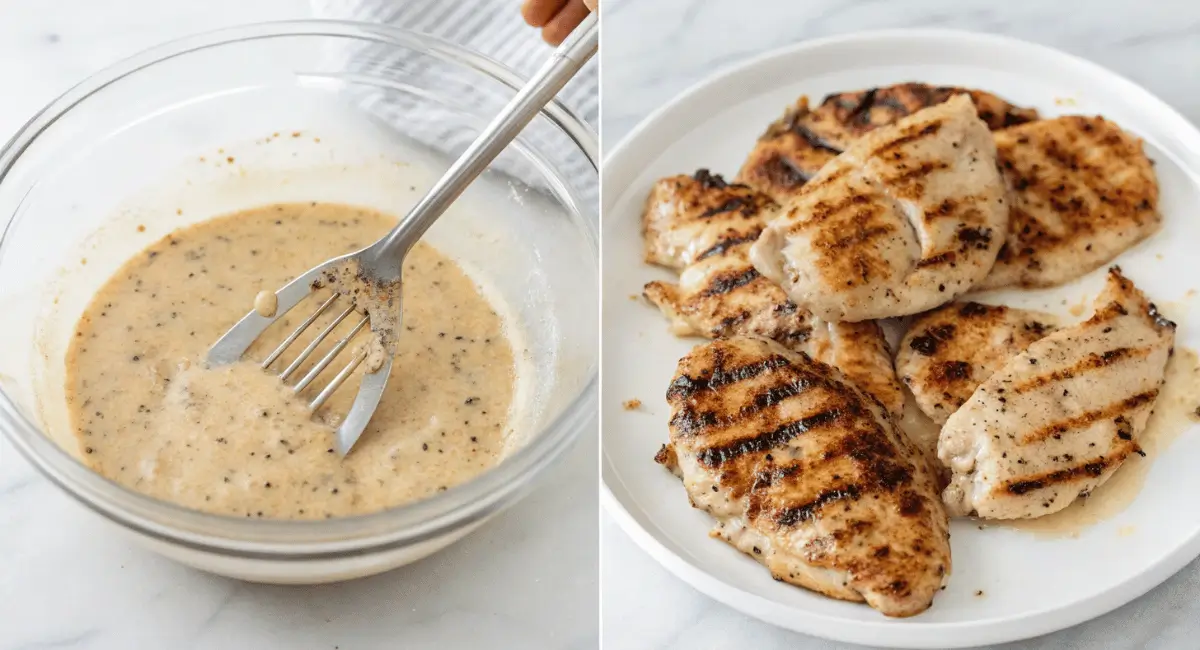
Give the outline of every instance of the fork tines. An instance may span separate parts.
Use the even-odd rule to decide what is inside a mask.
[[[369,317],[365,315],[292,387],[293,393],[298,394],[309,386],[335,359],[369,323]],[[309,358],[326,338],[346,319],[357,311],[352,302],[330,322],[323,329],[279,375],[280,380],[286,382]],[[336,292],[328,298],[287,337],[261,364],[262,369],[267,369],[280,358],[283,353],[342,296]],[[367,353],[365,348],[356,352],[350,361],[318,394],[308,405],[313,410],[320,408],[366,358]]]

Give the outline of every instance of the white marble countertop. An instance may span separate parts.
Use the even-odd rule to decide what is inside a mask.
[[[460,543],[428,559],[381,576],[321,587],[273,587],[236,582],[184,568],[131,543],[37,474],[7,443],[0,439],[0,650],[67,648],[88,650],[173,649],[212,649],[507,648],[558,650],[596,648],[598,632],[596,441],[583,439],[531,496]],[[55,2],[0,2],[0,88],[0,143],[42,105],[92,72],[142,49],[185,34],[245,22],[309,16],[307,0],[210,0],[199,2],[56,0]]]
[[[1194,74],[1200,64],[1200,3],[1177,0],[1148,1],[1098,0],[1087,2],[944,0],[759,0],[755,2],[712,2],[708,0],[605,0],[602,55],[602,130],[606,148],[614,147],[643,117],[724,65],[761,52],[809,38],[868,29],[911,27],[945,27],[1004,34],[1049,45],[1098,62],[1148,88],[1196,122],[1200,122],[1200,82]],[[603,639],[605,648],[661,650],[746,647],[758,650],[852,648],[774,628],[710,600],[670,574],[636,546],[607,515],[601,515]],[[1026,649],[1195,648],[1200,631],[1200,564],[1198,560],[1145,596],[1101,618],[1055,634],[1002,647]]]

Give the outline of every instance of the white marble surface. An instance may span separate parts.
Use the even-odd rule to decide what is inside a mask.
[[[83,649],[212,649],[507,648],[558,650],[596,648],[598,632],[597,527],[595,438],[584,439],[529,498],[448,551],[385,575],[337,585],[287,588],[246,584],[191,571],[132,544],[37,474],[8,444],[0,440],[0,650]],[[192,32],[252,21],[307,17],[307,0],[208,0],[201,2],[58,0],[46,1],[0,0],[0,143],[42,105],[90,73],[143,48]]]
[[[605,0],[602,57],[602,131],[606,148],[615,145],[644,117],[696,82],[725,65],[763,51],[813,37],[868,29],[936,26],[1005,34],[1053,46],[1098,62],[1142,84],[1194,120],[1200,122],[1200,18],[1200,3],[1184,0],[1093,0],[1089,2],[942,0],[762,0],[735,2],[700,0]],[[606,648],[698,650],[708,648],[803,649],[859,647],[836,644],[774,628],[716,603],[675,578],[638,548],[607,515],[602,515],[602,637]],[[1101,618],[1055,634],[1002,647],[1017,649],[1200,648],[1200,564],[1198,560],[1144,597]]]

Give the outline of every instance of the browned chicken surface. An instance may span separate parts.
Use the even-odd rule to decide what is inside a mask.
[[[643,226],[647,261],[681,269],[679,283],[656,281],[646,284],[642,294],[666,316],[675,335],[715,338],[740,334],[754,334],[770,338],[839,368],[859,386],[879,399],[892,413],[900,413],[904,397],[891,364],[891,355],[882,331],[876,323],[833,323],[820,321],[788,299],[781,287],[761,276],[748,259],[749,248],[777,207],[769,198],[742,185],[728,184],[719,176],[700,169],[695,175],[664,178],[655,184],[645,207]]]
[[[727,184],[722,177],[701,169],[692,176],[682,175],[662,179],[654,185],[643,212],[643,233],[647,261],[680,270],[680,284],[652,281],[644,287],[644,296],[663,311],[676,335],[717,337],[737,333],[755,333],[793,345],[805,341],[813,331],[811,316],[786,299],[781,289],[760,276],[747,259],[744,251],[758,236],[777,206],[771,199],[743,185]]]
[[[666,397],[671,407],[670,443],[656,458],[682,478],[692,504],[718,520],[713,533],[764,564],[775,578],[840,599],[865,602],[888,616],[911,616],[927,609],[951,570],[948,523],[933,476],[920,454],[878,405],[831,367],[758,337],[734,337],[700,345],[682,359]]]
[[[743,184],[729,183],[721,176],[702,168],[691,175],[679,175],[661,179],[654,184],[645,204],[642,223],[646,262],[680,270],[696,261],[718,254],[730,246],[756,239],[764,224],[780,208],[773,200]]]
[[[918,313],[953,300],[989,273],[1007,231],[1008,209],[1003,182],[997,170],[993,138],[967,96],[960,95],[860,137],[806,185],[765,228],[749,253],[756,269],[783,287],[791,300],[824,320],[852,322]]]
[[[984,289],[1014,285],[1041,287],[1056,285],[1079,277],[1113,260],[1117,255],[1157,231],[1162,221],[1157,209],[1159,190],[1152,164],[1144,152],[1141,141],[1102,117],[1067,116],[1018,126],[995,134],[1001,169],[1012,195],[1009,234],[992,271],[978,288]]]
[[[858,323],[836,323],[819,320],[813,317],[814,332],[806,342],[795,349],[837,369],[856,386],[878,400],[891,415],[899,417],[903,411],[905,398],[903,389],[896,376],[893,366],[889,365],[891,353],[883,330],[875,320]]]
[[[1030,345],[1055,329],[1056,318],[1048,313],[970,302],[956,302],[919,316],[911,323],[899,346],[896,358],[896,373],[910,389],[920,409],[937,424],[943,424],[975,391],[979,385]]]
[[[793,195],[827,163],[847,148],[853,140],[875,128],[888,125],[919,110],[941,103],[957,94],[969,94],[981,119],[993,130],[1037,120],[1037,111],[1011,105],[994,95],[977,90],[917,83],[903,83],[897,85],[828,95],[815,109],[810,109],[807,98],[802,97],[778,120],[770,125],[759,139],[738,175],[737,179],[781,201]]]
[[[1095,302],[1095,314],[1083,323],[1057,330],[1034,342],[981,384],[969,400],[946,421],[939,436],[939,456],[954,474],[942,497],[954,515],[975,514],[987,518],[1007,519],[1036,517],[1058,511],[1105,482],[1131,454],[1140,452],[1138,441],[1157,398],[1174,341],[1175,325],[1161,316],[1138,289],[1115,268],[1110,271],[1107,285]]]

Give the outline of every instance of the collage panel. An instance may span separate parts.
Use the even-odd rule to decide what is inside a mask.
[[[599,260],[598,19],[581,3],[518,3],[505,0],[257,0],[253,2],[13,2],[0,2],[0,73],[11,98],[0,103],[0,190],[3,327],[0,369],[0,647],[7,650],[466,648],[599,648],[597,419]]]
[[[281,0],[0,2],[0,278],[0,649],[363,649],[1002,648],[1006,650],[1194,648],[1200,516],[1190,497],[1200,489],[1200,344],[1193,206],[1200,203],[1200,8],[1184,1],[1071,3],[827,0]]]
[[[910,648],[1188,648],[1199,542],[1190,497],[1200,395],[1194,269],[1197,138],[1194,82],[1166,69],[1169,59],[1196,62],[1196,30],[1156,31],[1196,11],[1181,4],[1092,3],[1104,14],[1079,15],[1073,3],[896,2],[728,3],[616,0],[605,5],[602,57],[603,308],[601,596],[603,647]]]

